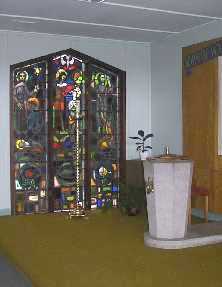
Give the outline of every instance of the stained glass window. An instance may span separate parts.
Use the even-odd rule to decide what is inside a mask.
[[[12,158],[14,169],[14,180],[16,204],[15,209],[17,213],[24,213],[43,212],[48,210],[47,189],[47,134],[48,130],[47,121],[48,117],[47,112],[48,107],[47,90],[47,63],[45,62],[38,62],[18,68],[13,71],[13,88],[12,92],[13,96],[12,102],[13,116],[13,124],[12,131],[14,139],[13,146],[13,154]]]
[[[100,208],[104,206],[117,206],[118,202],[119,193],[119,130],[120,128],[118,119],[119,117],[119,80],[117,76],[109,71],[95,65],[92,65],[90,71],[91,82],[90,105],[91,116],[90,120],[91,124],[90,143],[90,163],[91,185],[91,208]]]
[[[118,206],[120,175],[124,157],[124,128],[124,117],[123,94],[122,71],[107,65],[88,56],[72,50],[66,50],[37,59],[14,65],[11,69],[11,84],[12,122],[11,155],[13,184],[12,185],[12,204],[13,212],[17,214],[25,214],[52,211],[58,212],[63,211],[68,211],[78,205],[84,208],[101,208],[105,206]]]

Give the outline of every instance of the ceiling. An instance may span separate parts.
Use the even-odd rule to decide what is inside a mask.
[[[190,1],[178,0],[111,0],[98,3],[90,3],[86,0],[18,0],[6,0],[0,2],[0,30],[9,30],[31,32],[92,37],[142,42],[150,42],[161,39],[170,35],[173,35],[213,21],[222,19],[222,0],[194,0]]]

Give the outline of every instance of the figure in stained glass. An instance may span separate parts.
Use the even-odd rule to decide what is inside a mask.
[[[28,81],[29,76],[27,71],[20,71],[16,73],[16,78],[17,82],[23,82],[23,83],[27,81]]]
[[[42,130],[44,121],[42,116],[42,112],[38,112],[40,107],[39,99],[37,98],[36,93],[32,93],[34,94],[28,99],[27,104],[27,129],[29,134],[39,134],[41,131]]]
[[[91,86],[96,89],[97,89],[98,92],[102,93],[110,91],[111,87],[111,81],[110,76],[107,75],[101,72],[96,72],[92,74],[92,79]]]
[[[84,84],[85,83],[85,79],[82,71],[78,70],[76,71],[74,71],[73,77],[75,85],[80,86]]]
[[[67,72],[63,69],[59,69],[56,74],[56,78],[57,82],[56,82],[58,87],[63,87],[67,86],[67,81],[66,83],[67,76]]]

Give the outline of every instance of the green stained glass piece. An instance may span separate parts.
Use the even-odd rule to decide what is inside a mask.
[[[105,192],[111,192],[111,186],[106,186],[108,187],[104,187],[101,189]]]

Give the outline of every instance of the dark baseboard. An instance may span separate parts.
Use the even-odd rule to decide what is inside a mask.
[[[208,219],[211,221],[222,221],[222,214],[210,212],[208,214]],[[202,209],[196,208],[192,208],[192,215],[200,218],[204,218],[204,213]]]
[[[11,211],[8,207],[8,209],[0,209],[0,216],[2,216],[11,215]]]

